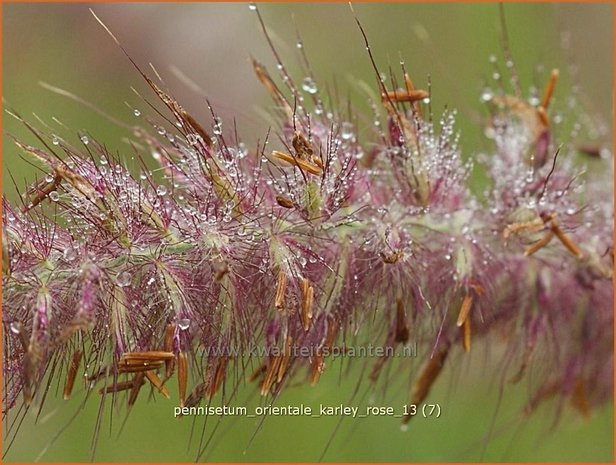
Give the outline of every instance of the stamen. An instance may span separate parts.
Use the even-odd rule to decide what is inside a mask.
[[[57,174],[55,174],[51,182],[45,182],[45,184],[40,186],[35,186],[31,192],[35,192],[35,194],[30,201],[28,205],[22,208],[22,212],[26,213],[35,207],[47,197],[51,192],[55,191],[60,184],[62,178]]]
[[[298,167],[304,171],[314,175],[320,176],[323,172],[322,168],[317,165],[312,163],[293,156],[287,153],[278,151],[273,151],[272,156],[278,159]]]
[[[150,382],[165,398],[170,399],[170,395],[168,391],[154,370],[150,370],[145,372],[145,376]],[[132,388],[132,383],[131,386]]]
[[[314,300],[314,289],[307,278],[303,278],[301,282],[302,301],[301,308],[301,317],[303,325],[305,331],[308,331],[310,328],[312,317],[312,308]]]
[[[546,111],[549,106],[559,75],[559,69],[553,69],[543,94],[543,99],[541,105]]]
[[[112,384],[112,385],[101,387],[98,392],[102,395],[104,394],[120,392],[126,390],[133,388],[133,379],[128,381],[124,381]]]
[[[254,70],[258,78],[270,93],[280,108],[283,108],[289,120],[292,121],[294,113],[293,110],[284,96],[278,88],[264,67],[253,58],[252,62]]]
[[[428,395],[432,386],[443,369],[450,347],[450,342],[444,342],[441,346],[424,365],[418,378],[413,385],[411,395],[411,405],[420,405]],[[408,414],[403,417],[402,425],[407,425],[413,415]]]
[[[425,98],[429,97],[429,92],[422,90],[413,90],[409,91],[398,90],[394,91],[388,91],[386,97],[382,96],[384,100],[388,99],[395,102],[408,102],[412,103],[424,100]]]
[[[174,352],[160,351],[150,351],[146,352],[129,352],[122,354],[120,362],[130,363],[134,361],[141,361],[145,362],[150,361],[158,361],[162,362],[166,360],[171,360],[175,358]]]
[[[180,404],[181,407],[185,407],[187,385],[188,371],[188,362],[186,354],[183,352],[178,353],[178,388]]]
[[[537,219],[531,221],[514,223],[510,224],[504,229],[503,233],[503,237],[505,242],[513,235],[517,235],[523,232],[536,232],[542,230],[544,226],[546,220],[539,218],[535,218]]]
[[[544,126],[549,127],[550,125],[549,117],[548,116],[545,108],[541,106],[537,108],[537,114],[541,122]]]
[[[401,296],[398,296],[396,302],[396,323],[395,342],[406,343],[409,337],[409,330],[408,326],[406,322],[406,314]]]
[[[173,342],[175,334],[176,328],[176,324],[168,324],[165,329],[164,344],[164,351],[169,353],[173,352]],[[165,375],[168,380],[173,374],[175,363],[175,359],[169,359],[165,361]]]
[[[560,228],[555,219],[553,219],[551,223],[551,230],[565,247],[575,256],[578,258],[582,258],[582,253],[575,243],[573,243],[569,237],[565,235],[563,231]]]
[[[473,298],[470,294],[466,294],[461,305],[459,313],[457,320],[457,327],[461,327],[467,319],[473,303]]]
[[[281,270],[278,275],[277,288],[275,297],[275,301],[274,303],[276,308],[280,311],[284,310],[285,302],[285,295],[287,280],[286,274]]]
[[[215,278],[216,282],[221,282],[224,277],[228,274],[229,270],[228,264],[226,261],[222,260],[217,260],[213,262],[213,266],[215,273]]]
[[[465,352],[470,352],[471,346],[471,322],[470,318],[466,318],[464,322],[461,327],[462,335],[462,344]]]
[[[382,252],[380,252],[380,255],[384,263],[391,264],[397,263],[398,261],[404,257],[404,252],[400,250],[397,250],[390,253]]]
[[[275,356],[268,367],[267,372],[263,381],[261,388],[261,396],[267,396],[277,376],[277,375],[282,358],[283,357]]]
[[[293,339],[291,336],[287,336],[283,355],[278,369],[277,382],[280,383],[285,376],[290,361],[292,345],[293,343]]]
[[[292,141],[292,145],[296,153],[297,157],[303,160],[312,161],[314,152],[311,145],[301,133],[296,132]]]
[[[293,208],[294,204],[294,202],[290,199],[282,195],[277,195],[276,198],[277,203],[282,207],[287,208]]]
[[[551,241],[555,234],[550,230],[539,240],[527,247],[523,255],[529,257],[539,250],[547,245]]]
[[[209,399],[213,398],[216,394],[220,388],[225,377],[226,371],[227,357],[223,355],[218,361],[217,365],[213,379],[210,379],[210,383],[207,391],[207,395]]]
[[[165,365],[163,361],[144,362],[140,361],[126,361],[118,364],[118,369],[119,373],[135,373],[148,371],[161,368]]]
[[[267,363],[262,363],[250,376],[248,380],[250,382],[254,382],[260,376],[267,371]]]
[[[314,357],[312,363],[312,367],[310,379],[310,385],[313,386],[317,384],[320,378],[321,374],[324,370],[325,366],[324,362],[324,358],[320,350],[318,354]]]
[[[145,382],[145,375],[142,371],[138,373],[136,373],[132,381],[133,385],[130,392],[128,402],[128,406],[130,407],[134,405],[136,401],[141,388]]]
[[[76,350],[73,354],[70,366],[69,366],[66,378],[63,395],[64,400],[68,400],[71,395],[78,370],[81,362],[82,354],[81,350]]]

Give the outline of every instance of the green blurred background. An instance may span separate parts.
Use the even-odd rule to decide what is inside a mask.
[[[97,114],[38,85],[41,80],[74,92],[127,123],[137,124],[130,106],[146,110],[130,86],[151,97],[139,76],[87,10],[93,7],[144,70],[150,61],[162,75],[176,98],[201,121],[211,120],[202,98],[174,76],[169,67],[174,65],[198,83],[226,123],[236,117],[240,133],[249,146],[268,130],[259,108],[271,106],[269,97],[254,76],[248,58],[253,56],[276,70],[256,18],[245,4],[138,4],[4,4],[3,98],[7,107],[36,122],[33,112],[62,137],[75,139],[82,130],[102,141],[112,150],[128,151],[122,137],[129,135]],[[520,420],[519,410],[530,394],[527,386],[506,387],[501,405],[497,408],[499,382],[494,372],[500,348],[476,343],[470,356],[450,360],[450,366],[429,398],[443,405],[444,416],[437,420],[414,419],[408,432],[400,432],[398,420],[387,418],[343,421],[324,459],[335,461],[613,461],[613,405],[595,410],[589,421],[567,410],[557,428],[551,428],[555,405],[549,403],[529,420]],[[493,53],[503,65],[498,4],[393,4],[359,3],[354,6],[369,36],[379,67],[387,74],[389,64],[396,69],[401,56],[416,84],[424,88],[431,75],[435,115],[445,106],[458,109],[464,155],[490,150],[480,123],[485,114],[478,97],[493,71],[488,58]],[[553,107],[564,107],[573,85],[579,84],[580,96],[597,125],[599,140],[611,145],[613,86],[613,6],[609,4],[505,4],[512,53],[525,91],[533,84],[542,90],[548,70],[556,66],[563,71]],[[295,45],[297,23],[312,67],[321,83],[336,80],[341,96],[351,95],[356,109],[367,109],[366,97],[354,84],[359,80],[374,84],[371,66],[347,3],[263,4],[259,6],[275,43],[296,81],[301,81]],[[254,420],[226,417],[220,423],[207,459],[221,461],[315,461],[332,436],[337,419],[268,418],[248,449],[248,443],[257,426]],[[193,461],[196,447],[187,450],[193,420],[172,418],[176,400],[148,402],[142,395],[120,435],[118,430],[124,413],[116,411],[110,433],[108,405],[96,455],[99,461]],[[5,461],[33,461],[80,406],[78,396],[67,402],[49,400],[37,425],[29,414]],[[318,387],[294,386],[280,400],[280,404],[367,404],[365,381],[358,398],[350,400],[357,379],[363,377],[360,364],[341,379],[338,361],[324,374]],[[45,461],[88,461],[99,399],[93,398],[41,459]],[[8,173],[12,173],[20,189],[35,176],[34,170],[20,159],[16,148],[3,137],[3,192],[13,200],[17,194]],[[406,401],[409,376],[403,375],[373,396],[376,404],[399,407]],[[33,141],[20,124],[4,114],[3,132]],[[257,405],[255,387],[249,384],[238,392],[238,404]],[[195,434],[199,436],[204,418],[195,420]],[[219,420],[210,418],[207,425],[207,434]],[[563,48],[563,34],[568,35],[570,47]],[[369,118],[359,137],[369,132]],[[70,129],[60,127],[51,117],[55,117]],[[544,64],[544,72],[536,71],[537,64]]]

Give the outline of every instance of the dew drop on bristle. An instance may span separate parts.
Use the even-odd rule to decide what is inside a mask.
[[[14,334],[20,334],[22,326],[20,322],[11,322],[10,325],[10,331]]]
[[[55,202],[59,201],[60,197],[59,193],[57,191],[53,191],[49,193],[49,199]]]
[[[308,77],[306,77],[302,82],[302,89],[306,92],[310,94],[316,94],[318,90],[316,83],[314,82],[312,78]]]
[[[87,145],[89,143],[89,139],[88,136],[84,135],[80,137],[80,139],[84,145]]]
[[[129,286],[132,282],[132,274],[127,271],[123,271],[118,274],[116,278],[116,283],[121,287],[125,287]]]
[[[59,143],[59,138],[55,135],[53,135],[52,140],[52,144],[54,145],[58,145]]]
[[[255,11],[257,10],[257,6],[256,3],[252,2],[249,3],[249,8],[251,11]]]
[[[491,89],[487,88],[485,89],[484,89],[481,95],[481,101],[484,102],[491,102],[494,97],[494,95]]]
[[[352,139],[354,135],[353,131],[353,127],[352,123],[348,122],[343,122],[341,126],[341,130],[340,134],[343,140],[348,140]]]
[[[68,248],[63,251],[63,257],[65,261],[70,262],[74,260],[77,256],[77,252],[71,247]]]
[[[220,118],[216,117],[214,120],[213,129],[213,133],[216,135],[221,135],[222,133],[222,121]]]
[[[49,174],[48,173],[45,177],[45,181],[48,183],[49,183],[53,182],[54,178],[53,175]]]
[[[526,181],[527,183],[531,183],[534,179],[534,171],[531,167],[527,172],[526,177]],[[532,157],[533,159],[534,161],[534,157]]]
[[[141,114],[140,110],[136,109],[134,109],[133,113],[135,117],[137,117],[141,116]]]
[[[163,185],[159,185],[156,190],[157,195],[159,196],[163,196],[167,194],[167,187]]]
[[[187,330],[190,326],[190,320],[186,318],[184,318],[179,320],[177,326],[178,324],[179,329],[183,331]]]

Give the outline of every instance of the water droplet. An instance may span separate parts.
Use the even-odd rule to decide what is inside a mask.
[[[53,135],[52,140],[52,144],[54,145],[58,145],[59,143],[59,138],[55,135]]]
[[[178,321],[178,326],[180,330],[184,331],[188,329],[190,325],[190,320],[186,318],[184,318],[179,320]]]
[[[202,142],[202,138],[200,135],[196,134],[187,134],[186,138],[187,142],[191,145],[197,145],[201,140]]]
[[[167,187],[163,185],[161,185],[157,187],[156,192],[158,196],[163,196],[167,194]]]
[[[253,11],[256,11],[257,10],[257,6],[256,3],[252,2],[250,2],[249,5],[249,9]]]
[[[53,182],[54,178],[54,176],[50,174],[48,174],[45,176],[45,180],[48,184],[49,183]]]
[[[352,139],[354,135],[353,131],[353,127],[352,123],[348,122],[343,122],[341,126],[341,136],[343,140],[348,140]]]
[[[481,95],[481,101],[484,102],[490,102],[494,97],[494,95],[491,89],[487,88],[485,89],[484,89]]]
[[[22,326],[20,322],[15,322],[15,321],[10,323],[10,329],[13,334],[20,334]]]
[[[296,44],[296,46],[298,49],[302,49],[303,47],[303,43],[300,41],[299,40]]]
[[[84,145],[87,145],[89,143],[89,139],[88,136],[84,135],[80,137],[80,139]]]
[[[213,133],[216,135],[221,135],[222,133],[222,121],[219,117],[215,117],[214,120],[213,129]]]
[[[58,192],[56,191],[51,191],[48,196],[50,200],[54,201],[52,202],[57,202],[60,198],[60,196]]]
[[[136,109],[135,108],[133,112],[136,117],[142,116],[141,115],[141,114],[140,110]]]
[[[318,90],[318,89],[315,82],[310,77],[306,77],[302,82],[302,89],[306,92],[310,94],[316,94]]]
[[[77,256],[77,252],[72,247],[66,248],[63,253],[63,256],[66,261],[70,262],[74,260]]]
[[[129,286],[132,282],[132,274],[127,271],[122,271],[124,272],[120,272],[116,277],[116,280],[117,284],[121,287],[125,287]]]

